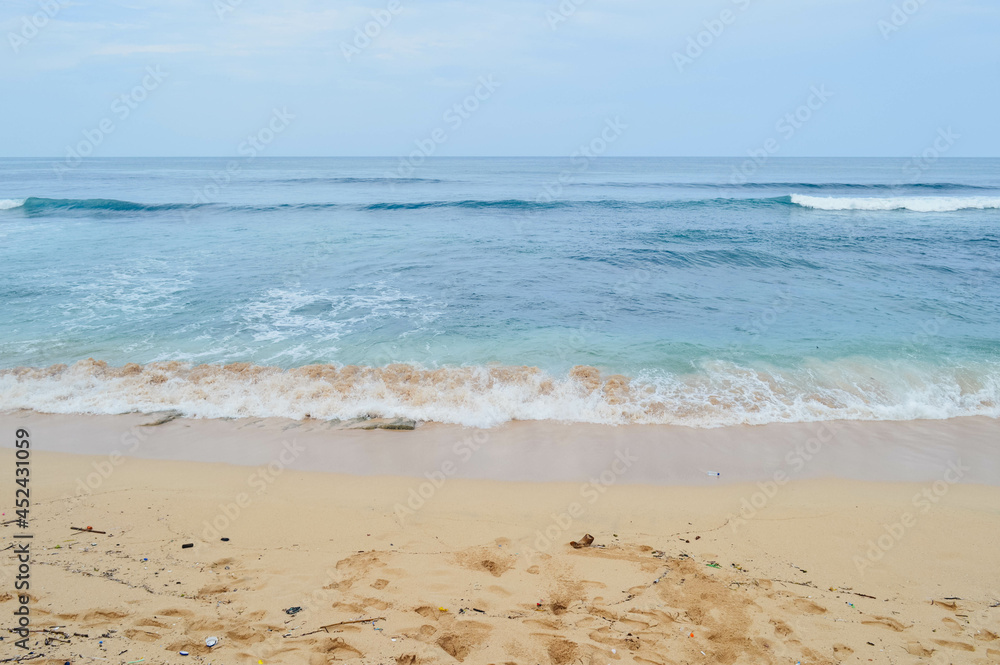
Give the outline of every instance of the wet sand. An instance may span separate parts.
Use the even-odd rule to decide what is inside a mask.
[[[455,467],[453,477],[515,481],[575,481],[603,471],[615,458],[616,452],[626,450],[639,460],[617,482],[630,484],[714,486],[723,483],[773,480],[776,472],[792,479],[829,478],[920,483],[937,479],[951,462],[959,459],[970,468],[962,482],[1000,485],[1000,422],[986,417],[899,422],[834,421],[700,429],[670,426],[611,426],[543,421],[509,423],[491,430],[421,422],[415,431],[349,430],[345,424],[318,420],[250,419],[221,420],[173,418],[168,414],[102,416],[43,414],[21,411],[0,413],[2,432],[29,424],[41,450],[103,455],[118,454],[141,458],[257,465],[268,464],[293,442],[298,451],[286,465],[291,469],[351,474],[423,477],[450,463]]]

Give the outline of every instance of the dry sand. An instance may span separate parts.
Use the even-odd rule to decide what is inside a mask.
[[[346,432],[302,424],[174,420],[146,430],[133,427],[150,416],[93,417],[4,414],[2,519],[12,516],[14,455],[7,440],[17,425],[32,425],[32,628],[60,630],[30,636],[39,663],[323,663],[352,660],[367,663],[999,663],[1000,657],[1000,491],[986,451],[997,442],[995,421],[928,423],[926,453],[921,453],[919,424],[892,428],[884,424],[851,424],[826,445],[828,454],[845,435],[857,468],[872,458],[891,462],[878,482],[879,469],[865,468],[862,481],[836,471],[851,464],[841,451],[815,458],[798,473],[782,451],[812,430],[756,428],[729,432],[730,448],[720,469],[752,468],[757,480],[726,483],[697,468],[707,461],[677,445],[675,459],[642,460],[644,430],[618,430],[570,473],[556,463],[567,447],[546,438],[550,425],[494,431],[486,440],[510,444],[506,454],[473,452],[466,467],[453,442],[462,430],[428,427],[412,432]],[[15,560],[8,549],[2,559],[0,603],[7,627],[18,600],[12,593]],[[536,482],[490,479],[491,460],[518,456]],[[208,459],[237,440],[247,451],[238,464],[168,459],[170,448],[191,459]],[[725,448],[725,433],[678,432],[688,447],[702,441],[717,457]],[[650,467],[690,468],[690,481],[649,482]],[[761,458],[747,444],[763,432],[780,441]],[[0,660],[23,654],[8,633],[0,644]],[[125,457],[52,452],[70,446],[90,452],[118,449]],[[594,430],[570,425],[559,436],[587,440]],[[353,475],[297,469],[328,467],[340,459]],[[16,525],[0,527],[0,548],[13,544]],[[590,533],[594,545],[576,550],[567,543]],[[393,449],[412,466],[402,472],[391,462]],[[72,525],[106,531],[103,535],[72,532]],[[387,475],[364,475],[383,460]],[[464,431],[472,444],[486,435]],[[211,651],[204,643],[212,635],[220,641]]]

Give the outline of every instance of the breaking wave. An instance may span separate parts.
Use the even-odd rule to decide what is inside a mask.
[[[816,191],[829,190],[884,191],[897,192],[907,190],[952,191],[996,191],[999,187],[958,183],[937,182],[887,183],[810,182],[665,182],[636,181],[632,182],[577,182],[567,183],[569,187],[649,188],[686,189],[754,190],[763,189],[800,189]]]
[[[879,198],[819,197],[804,195],[791,195],[791,202],[802,207],[832,211],[851,210],[874,211],[906,210],[920,212],[950,212],[969,209],[1000,209],[1000,197],[895,197]]]
[[[840,419],[863,420],[941,419],[978,415],[1000,418],[1000,367],[986,362],[974,370],[857,358],[832,361],[808,360],[796,368],[748,367],[722,361],[701,361],[689,375],[655,373],[634,378],[603,374],[593,367],[577,366],[563,376],[553,376],[537,368],[521,366],[483,366],[428,368],[403,363],[384,367],[317,365],[288,369],[244,363],[221,366],[165,362],[117,367],[93,359],[45,368],[19,368],[0,371],[0,410],[23,409],[55,413],[113,414],[175,410],[194,418],[284,417],[341,420],[370,416],[399,417],[488,428],[513,420],[543,420],[611,424],[668,424],[702,428]]]

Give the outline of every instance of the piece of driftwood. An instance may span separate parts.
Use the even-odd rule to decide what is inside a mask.
[[[69,527],[73,530],[89,533],[102,534],[108,533],[104,531],[95,530],[91,528]]]

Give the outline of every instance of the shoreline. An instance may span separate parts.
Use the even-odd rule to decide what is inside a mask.
[[[623,456],[630,460],[626,473],[617,474],[617,483],[646,485],[710,486],[746,482],[782,482],[823,478],[892,482],[924,482],[936,480],[950,467],[960,463],[967,468],[960,482],[1000,486],[999,421],[984,417],[900,422],[835,421],[701,429],[662,425],[630,425],[612,426],[544,421],[515,422],[487,430],[423,422],[412,431],[346,429],[328,421],[247,418],[236,420],[168,418],[155,414],[97,415],[63,415],[18,411],[0,413],[0,430],[28,427],[38,449],[53,452],[257,466],[284,457],[284,468],[362,476],[424,477],[441,474],[447,477],[520,482],[572,482],[598,475]]]
[[[492,429],[510,422],[547,421],[611,425],[668,425],[710,429],[730,426],[851,420],[883,422],[974,417],[1000,418],[996,362],[983,357],[968,367],[939,367],[929,360],[898,363],[890,357],[802,358],[786,367],[773,367],[760,361],[731,361],[721,355],[684,359],[687,370],[635,369],[617,375],[612,368],[583,365],[552,372],[535,365],[471,365],[426,367],[418,363],[396,363],[380,357],[373,366],[318,364],[287,368],[243,362],[220,365],[169,361],[117,366],[93,358],[45,367],[22,366],[0,370],[0,403],[6,408],[66,414],[102,414],[153,413],[172,410],[192,418],[282,418],[346,422],[378,416]]]

